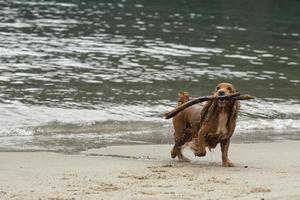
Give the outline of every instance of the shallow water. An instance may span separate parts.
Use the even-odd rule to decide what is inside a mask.
[[[300,140],[300,92],[299,88],[300,38],[299,31],[300,1],[247,1],[243,2],[230,0],[225,2],[212,0],[202,1],[191,0],[174,2],[164,1],[128,1],[124,0],[104,1],[0,1],[0,150],[39,150],[72,152],[112,144],[135,143],[163,143],[172,142],[172,132],[171,121],[162,119],[162,113],[171,109],[175,104],[178,91],[187,90],[193,96],[209,95],[218,82],[232,82],[241,93],[248,93],[257,96],[256,100],[242,102],[242,107],[234,140],[238,142],[253,142],[281,140]]]

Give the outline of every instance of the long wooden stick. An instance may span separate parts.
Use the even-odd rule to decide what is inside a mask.
[[[256,97],[249,95],[240,95],[239,93],[235,93],[233,94],[232,94],[224,96],[210,96],[200,97],[189,101],[177,107],[169,112],[165,113],[164,114],[165,118],[167,119],[171,118],[175,116],[180,112],[189,107],[195,104],[200,103],[205,101],[221,99],[219,100],[246,100],[253,99]]]

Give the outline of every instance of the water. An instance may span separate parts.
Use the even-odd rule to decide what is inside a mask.
[[[87,149],[116,144],[157,143],[172,143],[172,128],[171,121],[162,119],[162,113],[174,107],[178,91],[187,90],[193,96],[209,95],[217,83],[225,81],[233,83],[239,92],[252,94],[258,97],[255,101],[244,101],[233,140],[237,142],[256,142],[300,139],[300,92],[299,87],[300,67],[300,31],[300,2],[295,0],[287,1],[223,1],[211,0],[199,1],[195,0],[183,1],[128,1],[124,0],[102,1],[18,1],[0,0],[0,151],[47,151],[76,152]]]

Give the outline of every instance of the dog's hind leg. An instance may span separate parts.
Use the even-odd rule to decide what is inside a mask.
[[[188,127],[182,134],[181,132],[182,137],[181,138],[177,137],[173,137],[175,138],[175,144],[171,152],[171,157],[174,158],[177,156],[180,162],[181,161],[186,162],[190,162],[190,160],[188,158],[184,157],[181,151],[182,146],[186,143],[191,140],[192,136],[191,131]],[[175,132],[174,134],[176,134]]]
[[[172,159],[173,158],[174,158],[178,157],[179,161],[185,162],[189,162],[190,160],[188,158],[184,157],[181,151],[181,146],[177,146],[175,144],[171,152]]]
[[[179,113],[178,115],[173,118],[173,125],[175,132],[174,131],[174,136],[175,144],[171,152],[171,157],[173,158],[177,157],[182,161],[186,161],[189,159],[187,159],[182,155],[181,150],[182,145],[184,145],[189,139],[190,141],[190,136],[192,135],[189,126],[185,121],[184,116],[182,113]]]

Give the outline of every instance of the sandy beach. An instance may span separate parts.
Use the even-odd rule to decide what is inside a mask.
[[[216,149],[204,158],[195,158],[187,148],[184,152],[192,161],[191,163],[182,163],[170,158],[169,152],[172,145],[147,145],[125,146],[113,146],[105,148],[89,150],[78,155],[67,155],[55,153],[39,152],[4,152],[0,153],[1,164],[0,169],[1,180],[0,185],[0,199],[39,199],[56,200],[79,199],[300,199],[300,142],[286,142],[280,143],[232,144],[230,151],[231,159],[237,167],[229,168],[221,167],[220,149]]]
[[[282,1],[231,1],[205,0],[171,1],[140,0],[136,1],[116,0],[111,1],[83,0],[0,0],[0,200],[296,200],[300,198],[300,0]],[[175,138],[178,143],[199,135],[206,135],[205,142],[210,146],[215,146],[213,142],[231,137],[229,157],[236,167],[222,168],[221,153],[219,146],[204,157],[196,157],[187,147],[183,152],[192,162],[181,162],[171,158],[170,152]],[[189,100],[186,105],[195,105],[182,112],[179,117],[166,119],[166,113],[181,110],[178,106]],[[207,98],[212,95],[222,96],[220,100]],[[194,103],[199,100],[198,104],[209,105],[204,109]],[[222,95],[238,95],[233,99]],[[239,98],[240,110],[237,102]]]

